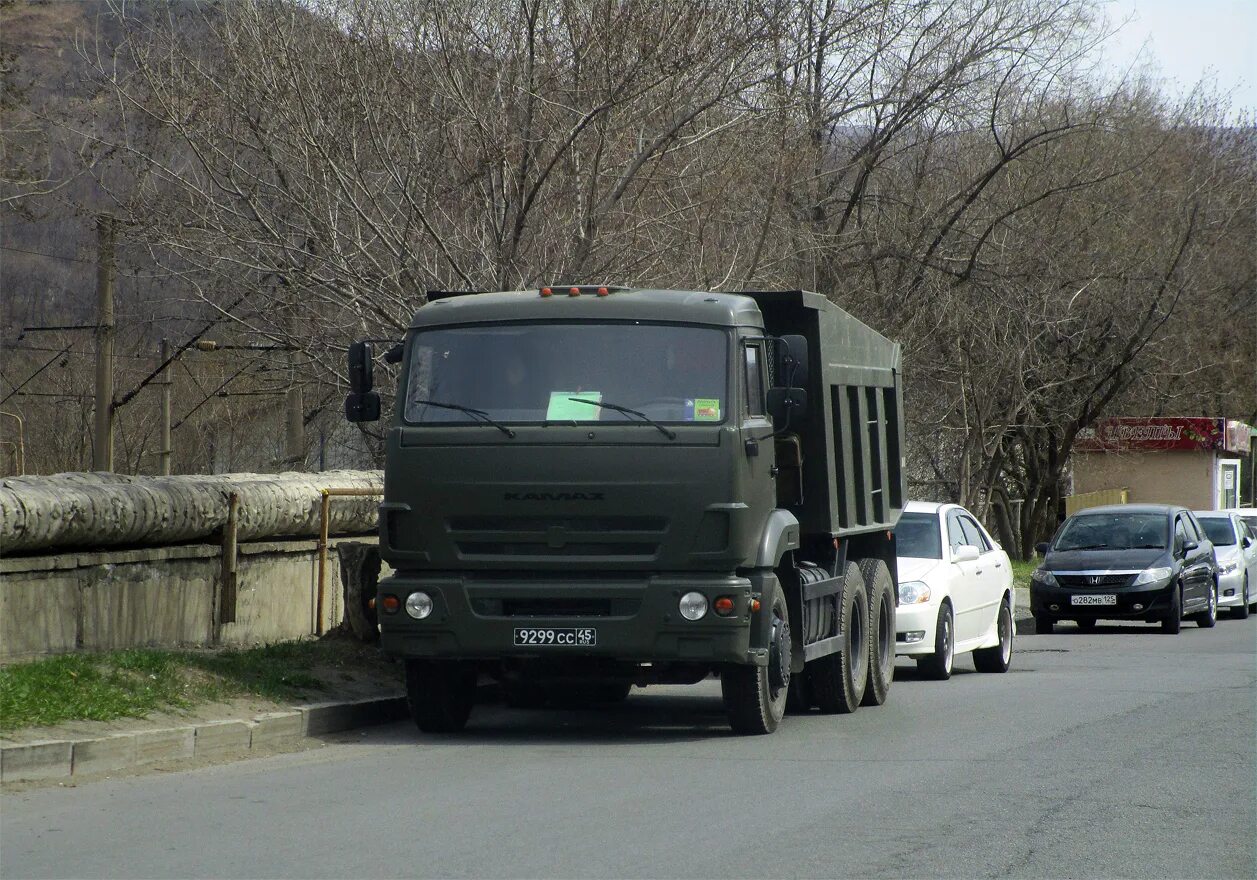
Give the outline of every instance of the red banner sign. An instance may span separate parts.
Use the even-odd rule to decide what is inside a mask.
[[[1218,418],[1170,418],[1113,418],[1102,420],[1092,429],[1085,429],[1079,433],[1074,447],[1075,451],[1091,452],[1174,450],[1190,450],[1213,451],[1225,449],[1226,431],[1226,420]]]

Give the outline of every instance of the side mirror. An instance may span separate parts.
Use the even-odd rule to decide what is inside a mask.
[[[795,387],[773,387],[767,391],[767,409],[777,429],[800,424],[804,421],[807,405],[807,393],[803,388]]]
[[[345,400],[345,415],[347,420],[354,423],[377,421],[380,417],[380,400],[378,394],[373,391],[373,345],[366,341],[350,344],[347,354],[348,373],[351,390]]]
[[[352,393],[365,393],[371,391],[373,387],[374,349],[372,342],[362,341],[350,344],[347,353],[348,376]]]
[[[1199,547],[1199,543],[1188,538],[1183,544],[1182,548],[1184,553],[1189,552],[1198,548]]]
[[[1041,556],[1045,556],[1048,551],[1049,545],[1047,542],[1038,542],[1034,548],[1036,553]]]
[[[807,388],[808,383],[808,343],[803,335],[782,335],[775,347],[776,363],[776,379],[783,386]]]
[[[1247,548],[1252,546],[1253,542],[1252,538],[1245,536],[1243,539],[1243,547]]]
[[[967,562],[976,560],[980,557],[980,552],[978,548],[972,545],[959,545],[953,549],[953,563]]]

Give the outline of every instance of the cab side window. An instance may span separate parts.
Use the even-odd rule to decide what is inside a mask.
[[[1174,550],[1177,552],[1182,552],[1187,540],[1187,533],[1183,518],[1180,514],[1175,520]]]
[[[757,343],[746,344],[745,351],[745,370],[746,414],[752,416],[764,416],[766,411],[762,364],[762,346]]]

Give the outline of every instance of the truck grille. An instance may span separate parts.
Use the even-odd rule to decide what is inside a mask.
[[[660,517],[627,516],[565,517],[540,517],[466,516],[447,519],[447,529],[459,553],[465,557],[580,557],[609,556],[649,558],[657,554],[660,541],[667,528],[667,520]]]
[[[641,602],[640,598],[534,597],[494,598],[478,597],[471,600],[473,611],[482,616],[503,617],[630,617],[638,612]]]

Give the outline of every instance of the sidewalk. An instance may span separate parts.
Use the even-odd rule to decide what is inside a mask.
[[[144,769],[160,769],[307,748],[319,744],[322,735],[391,722],[407,716],[405,698],[400,692],[391,691],[372,696],[302,704],[259,712],[251,711],[248,705],[220,708],[221,718],[193,718],[184,723],[173,723],[170,715],[105,724],[85,722],[40,730],[19,730],[0,740],[0,783],[69,781],[79,778],[124,773]]]

